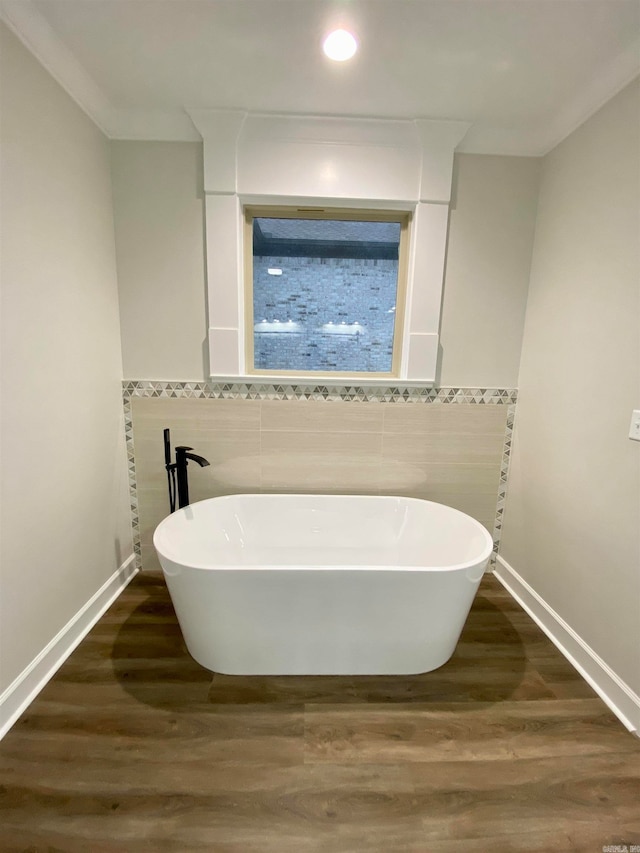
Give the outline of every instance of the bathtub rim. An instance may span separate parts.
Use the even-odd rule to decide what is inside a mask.
[[[485,526],[468,514],[442,503],[425,499],[394,495],[358,495],[346,494],[342,495],[305,493],[283,493],[265,494],[253,492],[216,496],[193,502],[187,507],[175,511],[161,520],[154,530],[152,541],[162,567],[163,573],[167,574],[160,557],[185,569],[206,572],[223,571],[295,571],[299,572],[318,571],[359,572],[363,571],[424,572],[449,572],[464,571],[487,564],[493,552],[494,544],[492,536]],[[398,500],[426,505],[432,505],[443,508],[448,512],[462,517],[479,531],[485,540],[485,546],[478,556],[470,560],[452,565],[404,565],[400,566],[395,564],[375,565],[364,564],[360,565],[348,564],[331,565],[321,564],[288,565],[263,563],[249,564],[210,565],[195,563],[187,563],[157,545],[161,529],[180,513],[185,514],[189,507],[243,497],[279,498],[283,497],[298,498],[356,498],[360,500]]]

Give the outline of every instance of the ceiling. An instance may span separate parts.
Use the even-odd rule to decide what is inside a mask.
[[[486,153],[543,155],[640,72],[640,2],[634,0],[236,0],[6,0],[0,3],[0,15],[75,99],[112,138],[200,139],[187,110],[240,109],[256,112],[391,118],[455,119],[472,123],[458,150]],[[349,63],[331,63],[319,50],[323,36],[338,25],[353,30],[360,42],[360,50]]]

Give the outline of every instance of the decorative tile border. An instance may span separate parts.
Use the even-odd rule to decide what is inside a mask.
[[[339,401],[455,403],[500,404],[516,404],[517,389],[486,389],[442,387],[438,388],[397,384],[363,385],[346,385],[267,383],[262,382],[248,383],[146,381],[142,380],[125,380],[122,385],[125,397],[141,397],[230,399],[285,400],[300,399]]]
[[[124,380],[123,385],[123,401],[134,553],[137,568],[141,568],[141,550],[131,402],[132,397],[274,400],[305,400],[346,401],[441,404],[507,405],[508,409],[493,537],[494,545],[491,563],[492,568],[499,548],[506,495],[517,394],[517,389],[434,387],[396,384],[392,385],[349,385],[297,384],[258,382],[179,382],[136,380]]]
[[[142,569],[139,521],[139,512],[137,492],[137,482],[135,464],[135,454],[131,405],[131,395],[124,391],[123,396],[123,404],[127,462],[130,502],[133,546],[135,559],[135,565],[137,569]]]
[[[507,417],[498,492],[496,511],[496,518],[494,526],[493,537],[494,544],[491,565],[494,566],[500,543],[506,498],[513,433],[516,407],[515,403],[508,403]]]

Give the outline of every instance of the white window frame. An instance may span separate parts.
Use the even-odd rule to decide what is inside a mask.
[[[253,381],[259,377],[247,371],[245,339],[244,238],[244,206],[317,207],[363,211],[382,210],[405,211],[411,214],[405,320],[400,367],[394,379],[415,384],[434,384],[437,372],[439,331],[454,150],[470,126],[463,122],[419,120],[392,121],[327,117],[258,115],[234,111],[197,111],[189,114],[204,140],[204,167],[210,376],[218,380]],[[354,378],[313,372],[313,381],[339,384]],[[288,381],[309,381],[309,375],[287,375]],[[261,375],[261,380],[279,380],[281,373]],[[357,376],[359,383],[379,380]]]

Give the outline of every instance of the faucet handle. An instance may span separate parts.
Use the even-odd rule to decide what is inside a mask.
[[[170,430],[166,427],[163,432],[164,449],[165,459],[165,466],[169,466],[171,463],[171,453],[170,434]]]

